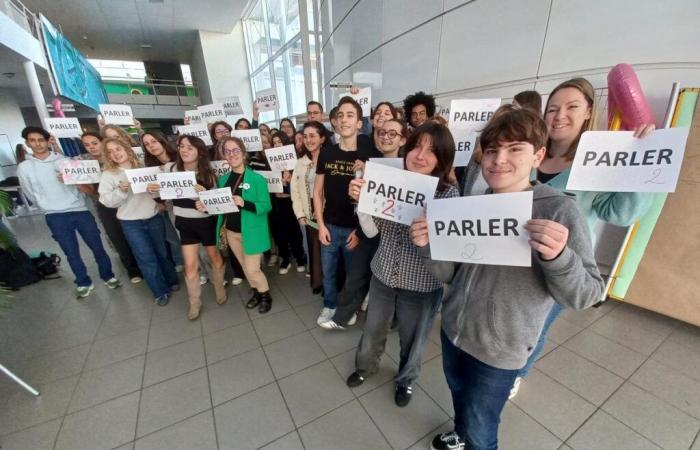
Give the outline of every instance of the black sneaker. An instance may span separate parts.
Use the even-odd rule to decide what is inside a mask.
[[[346,382],[347,386],[353,388],[351,387],[356,387],[361,385],[364,381],[365,379],[358,371],[354,371],[348,378]]]
[[[400,407],[404,407],[410,402],[412,395],[412,387],[410,386],[397,385],[395,392],[395,404]]]
[[[442,433],[435,436],[431,443],[431,450],[464,450],[465,444],[461,442],[456,432],[452,431],[450,432]]]

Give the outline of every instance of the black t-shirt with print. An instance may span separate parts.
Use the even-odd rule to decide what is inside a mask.
[[[316,173],[324,175],[324,192],[325,202],[323,216],[325,222],[338,226],[356,228],[358,224],[355,207],[348,195],[349,183],[354,177],[353,165],[357,159],[361,159],[358,151],[344,151],[336,144],[321,151],[318,158]]]

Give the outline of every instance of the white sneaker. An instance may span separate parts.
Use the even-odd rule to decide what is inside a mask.
[[[519,388],[522,378],[523,377],[516,377],[516,378],[511,389],[508,399],[510,400],[514,398],[518,394]]]
[[[200,275],[199,278],[200,285],[203,285],[208,283],[208,278],[206,276]]]
[[[142,282],[144,278],[137,276],[130,278],[130,282],[133,284],[137,284]]]
[[[335,312],[335,308],[332,309],[324,307],[321,311],[319,316],[317,320],[317,324],[319,325],[323,322],[331,320]]]
[[[345,330],[345,327],[341,326],[331,319],[329,319],[318,323],[319,326],[324,329],[329,330]]]
[[[367,311],[369,299],[368,294],[367,294],[364,299],[360,307],[360,310],[363,311]]]
[[[357,320],[357,314],[353,314],[353,315],[349,320],[347,324],[348,326],[352,326],[356,324]]]
[[[292,265],[293,264],[289,263],[285,266],[281,266],[279,270],[279,274],[284,275],[286,275],[289,271]]]
[[[296,271],[299,273],[304,273],[306,271],[306,267],[303,265],[299,266],[297,266]]]
[[[231,282],[232,285],[236,286],[242,284],[243,280],[242,278],[234,277]]]

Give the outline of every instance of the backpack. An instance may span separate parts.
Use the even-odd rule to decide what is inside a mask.
[[[31,262],[37,271],[43,279],[56,279],[61,277],[57,275],[58,271],[58,266],[60,265],[61,259],[57,254],[49,253],[48,254],[42,251],[38,256],[31,258]]]
[[[14,247],[7,249],[0,249],[0,284],[10,289],[15,290],[20,288],[40,281],[43,277],[33,264],[31,259],[23,250],[18,247]]]

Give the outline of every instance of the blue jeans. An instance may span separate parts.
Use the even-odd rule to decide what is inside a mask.
[[[164,221],[159,214],[149,219],[141,220],[121,220],[123,231],[135,257],[146,282],[156,298],[160,297],[168,293],[171,286],[178,284],[178,278],[173,264],[168,257],[166,245]]]
[[[556,319],[561,313],[563,310],[562,306],[555,302],[546,319],[542,330],[538,339],[538,341],[534,349],[528,359],[524,367],[519,371],[518,376],[521,377],[526,377],[533,366],[538,359],[544,348],[546,341],[549,329]]]
[[[167,242],[167,249],[169,253],[169,256],[174,265],[184,266],[184,259],[182,255],[181,246],[179,235],[173,224],[170,220],[169,216],[167,212],[163,212],[159,214],[164,220],[165,237]]]
[[[87,211],[56,213],[46,214],[45,219],[54,240],[56,240],[66,256],[71,269],[75,276],[75,284],[79,287],[86,287],[92,284],[91,278],[88,276],[86,267],[81,257],[76,232],[80,235],[92,252],[97,263],[101,279],[106,281],[114,277],[110,260],[103,246],[100,236],[100,231],[91,213]]]
[[[341,253],[345,266],[346,274],[350,270],[352,258],[352,252],[346,248],[347,240],[354,228],[342,227],[330,224],[326,224],[331,236],[331,241],[330,245],[321,245],[321,259],[323,275],[324,303],[324,307],[332,309],[336,308],[338,291],[337,286],[337,279],[338,263]]]
[[[442,329],[441,331],[443,368],[452,396],[455,415],[454,419],[455,431],[465,445],[465,449],[476,450],[496,450],[498,446],[498,429],[501,413],[509,396],[510,390],[519,370],[508,370],[500,369],[487,365],[463,351],[450,342]]]

